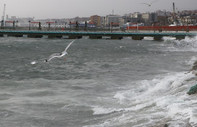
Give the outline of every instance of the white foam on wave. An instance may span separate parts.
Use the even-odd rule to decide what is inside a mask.
[[[32,61],[31,64],[33,65],[38,63],[36,61]]]
[[[197,61],[197,57],[195,56],[193,56],[189,59],[191,60],[185,61],[186,65],[188,65],[192,66],[195,61]]]
[[[150,40],[151,41],[155,39],[152,37],[144,37],[144,40]]]
[[[180,120],[185,121],[186,119],[190,119],[189,123],[190,122],[192,124],[197,124],[196,121],[193,120],[197,118],[195,115],[192,114],[197,114],[197,112],[192,110],[193,108],[194,103],[191,101],[186,99],[190,98],[188,97],[190,96],[186,95],[187,90],[188,92],[189,86],[186,82],[195,77],[192,73],[184,74],[186,73],[177,73],[177,74],[169,76],[166,77],[161,80],[159,84],[158,82],[152,90],[151,89],[150,95],[153,94],[157,93],[158,97],[154,98],[156,105],[166,110],[167,114],[167,116],[171,117],[172,119],[177,121]]]
[[[179,40],[174,39],[176,38],[170,37],[165,37],[163,38],[164,42],[164,43],[168,44],[168,51],[188,51],[197,52],[197,36],[193,37],[186,37],[185,39]]]
[[[111,113],[116,112],[118,112],[122,110],[122,109],[111,108],[107,108],[95,106],[95,108],[94,106],[92,110],[94,111],[93,115],[102,115]]]
[[[177,39],[174,37],[163,37],[163,40],[166,41],[172,41]]]
[[[123,94],[119,93],[116,93],[114,96],[114,98],[118,99],[121,104],[123,103],[126,98]]]
[[[122,109],[122,111],[135,111],[137,112],[145,109],[150,110],[159,108],[165,115],[164,115],[166,118],[169,117],[173,120],[176,120],[177,123],[182,121],[186,121],[188,118],[188,122],[192,125],[196,125],[197,123],[197,108],[194,106],[197,102],[195,99],[191,99],[189,95],[186,94],[189,89],[192,85],[193,84],[188,84],[188,83],[191,79],[195,77],[192,73],[187,73],[182,72],[178,73],[170,74],[163,76],[165,77],[159,76],[152,80],[146,80],[139,82],[139,86],[142,86],[135,89],[133,89],[124,91],[120,91],[115,94],[114,98],[118,100],[119,104],[126,105],[130,106],[130,107]],[[147,117],[152,115],[144,113],[143,115]],[[159,112],[157,111],[153,111],[153,113],[155,112]],[[192,83],[195,82],[194,80]]]
[[[123,114],[117,117],[113,117],[109,119],[106,119],[108,120],[101,122],[103,123],[99,123],[92,125],[88,125],[82,127],[124,127],[124,125],[127,125],[128,127],[127,123],[131,122],[129,121],[135,118],[136,117],[131,115],[125,114]],[[132,124],[128,125],[134,127],[136,127],[132,125]],[[148,119],[146,118],[141,118],[144,119]]]

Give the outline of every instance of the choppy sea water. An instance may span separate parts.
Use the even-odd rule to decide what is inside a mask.
[[[197,79],[194,74],[187,72],[191,69],[193,62],[197,60],[197,37],[184,39],[179,41],[172,38],[166,38],[162,41],[153,41],[150,37],[141,41],[137,41],[127,38],[120,40],[107,40],[103,39],[99,40],[83,39],[76,40],[71,46],[68,51],[68,55],[62,58],[52,60],[46,63],[44,60],[54,53],[62,52],[65,48],[72,40],[62,39],[42,39],[20,38],[5,37],[0,39],[0,127],[145,127],[160,127],[166,124],[171,127],[197,126],[197,104],[196,95],[186,95],[189,88],[197,83]]]

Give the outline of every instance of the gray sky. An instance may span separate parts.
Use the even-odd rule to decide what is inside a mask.
[[[0,0],[0,16],[4,15],[3,14],[3,8],[4,2],[6,5],[6,15],[10,16],[25,17],[35,17],[36,19],[55,18],[72,18],[77,16],[81,17],[85,17],[97,14],[97,15],[104,16],[112,13],[113,9],[115,14],[117,14],[122,15],[134,12],[152,12],[158,10],[165,10],[172,11],[172,3],[175,2],[177,10],[192,10],[197,9],[197,0]],[[150,2],[155,1],[150,8],[144,4],[140,4],[143,3],[152,3]]]

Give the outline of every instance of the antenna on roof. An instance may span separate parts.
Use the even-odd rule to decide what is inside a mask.
[[[3,14],[1,24],[1,28],[5,27],[4,26],[5,21],[4,20],[5,16],[5,12],[6,4],[4,4]]]
[[[4,22],[5,14],[6,4],[4,4],[3,15],[2,19]]]
[[[176,16],[175,7],[175,3],[173,1],[173,19],[175,23],[176,21]]]

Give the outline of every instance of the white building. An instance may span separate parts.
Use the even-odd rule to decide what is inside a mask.
[[[106,26],[110,26],[111,22],[112,24],[116,24],[117,26],[117,24],[122,25],[123,21],[122,23],[122,17],[118,15],[107,15],[105,21],[106,19],[105,24]]]

